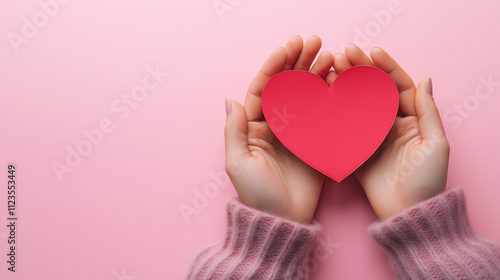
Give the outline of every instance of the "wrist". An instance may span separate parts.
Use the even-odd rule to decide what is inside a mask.
[[[283,219],[287,220],[291,222],[303,224],[311,224],[313,220],[314,212],[316,211],[309,211],[300,207],[285,201],[274,201],[268,202],[263,199],[259,199],[256,201],[246,200],[240,196],[239,198],[242,203],[246,206],[255,210]]]
[[[388,219],[394,216],[398,215],[407,210],[423,202],[433,198],[441,194],[445,191],[444,187],[442,188],[434,189],[430,190],[420,189],[419,193],[415,194],[406,194],[404,191],[400,190],[396,193],[388,194],[379,194],[379,196],[384,196],[390,199],[382,199],[375,197],[375,201],[370,201],[375,212],[379,219],[384,220]]]

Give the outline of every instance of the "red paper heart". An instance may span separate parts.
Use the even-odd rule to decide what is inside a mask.
[[[286,71],[278,73],[269,80],[264,88],[262,95],[262,106],[265,117],[271,129],[279,140],[292,152],[309,165],[336,181],[340,182],[355,170],[375,152],[387,135],[395,119],[399,103],[399,96],[397,87],[391,77],[380,69],[368,66],[358,66],[349,69],[340,74],[330,88],[321,77],[306,71]]]

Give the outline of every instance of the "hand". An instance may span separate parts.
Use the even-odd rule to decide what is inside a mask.
[[[303,223],[311,222],[318,202],[325,176],[298,158],[282,145],[272,132],[263,117],[261,102],[261,96],[263,88],[268,80],[274,75],[285,70],[304,70],[308,71],[321,46],[321,39],[314,35],[303,44],[302,37],[294,36],[288,42],[284,48],[279,48],[274,51],[264,64],[249,86],[244,106],[234,100],[226,101],[226,108],[227,116],[225,132],[226,170],[242,202],[248,206],[277,216]],[[326,79],[333,64],[333,55],[328,52],[323,52],[310,71]]]
[[[335,54],[334,59],[334,68],[338,74],[353,66],[362,65],[374,66],[384,71],[392,77],[398,87],[400,100],[399,113],[387,137],[377,151],[359,168],[355,171],[355,175],[361,184],[376,214],[382,219],[388,218],[417,203],[432,197],[444,191],[446,185],[449,155],[449,146],[439,114],[432,95],[432,83],[430,79],[423,79],[416,89],[412,80],[406,72],[398,65],[396,61],[380,48],[373,48],[370,53],[371,59],[360,49],[352,43],[345,48],[345,54]]]

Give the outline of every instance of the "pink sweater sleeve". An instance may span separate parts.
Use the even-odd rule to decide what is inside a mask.
[[[308,254],[320,233],[320,226],[316,223],[305,225],[270,215],[248,207],[235,198],[227,202],[227,219],[226,236],[221,242],[206,248],[197,255],[189,269],[187,279],[308,279],[306,263]]]
[[[500,279],[500,246],[492,241],[482,237],[473,232],[468,221],[465,207],[464,194],[461,189],[452,189],[426,201],[422,202],[407,210],[382,222],[373,223],[369,228],[370,235],[388,252],[392,269],[398,279]],[[487,218],[494,221],[498,216],[494,215]]]

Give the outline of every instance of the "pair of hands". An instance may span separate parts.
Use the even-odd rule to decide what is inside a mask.
[[[421,80],[417,88],[407,73],[382,48],[373,48],[369,57],[359,48],[353,44],[346,45],[345,54],[339,53],[333,55],[327,51],[320,54],[315,64],[311,66],[321,47],[320,37],[312,36],[304,43],[301,37],[295,35],[287,43],[285,47],[276,49],[266,61],[249,86],[244,105],[232,100],[226,100],[226,110],[227,116],[225,132],[226,170],[242,202],[248,206],[280,217],[303,223],[310,223],[313,218],[321,192],[325,176],[305,163],[284,147],[274,135],[263,117],[261,102],[262,90],[269,79],[279,72],[289,70],[306,70],[318,75],[330,86],[339,74],[353,66],[366,65],[377,67],[390,75],[398,87],[400,99],[398,115],[387,137],[377,151],[360,167],[354,173],[361,184],[377,216],[382,219],[388,218],[417,203],[443,192],[446,184],[449,154],[449,147],[438,111],[432,96],[432,84],[430,79]]]

